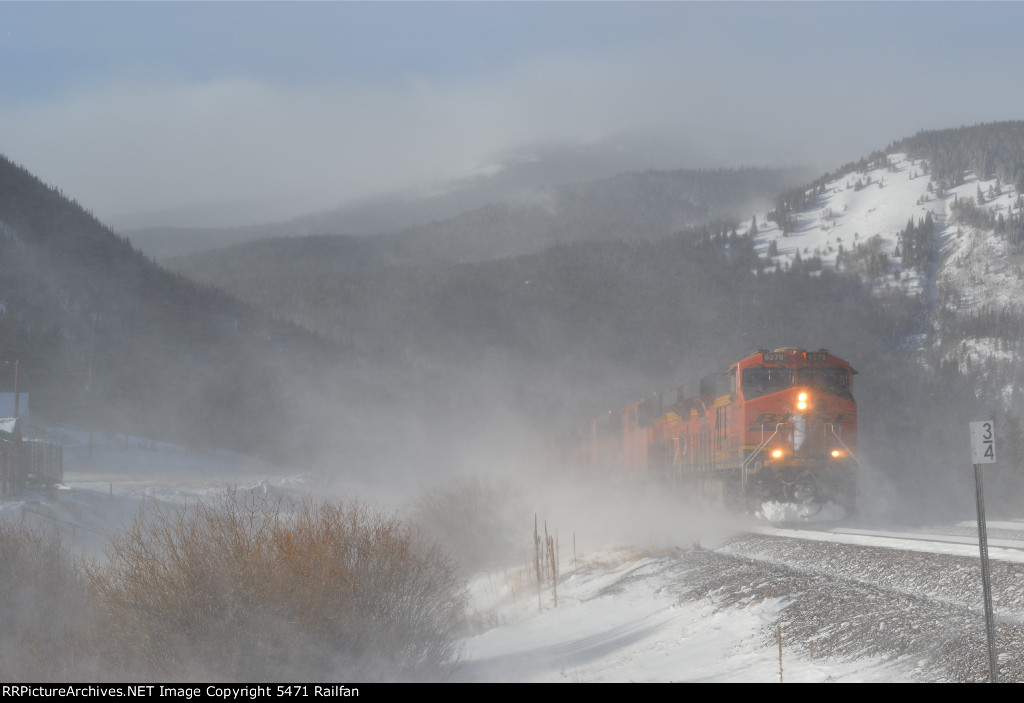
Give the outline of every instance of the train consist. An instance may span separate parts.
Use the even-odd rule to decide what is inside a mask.
[[[677,388],[675,401],[668,405],[663,394],[656,394],[620,410],[607,412],[592,421],[588,430],[556,440],[555,457],[560,464],[575,464],[592,471],[637,473],[673,484],[689,495],[734,509],[755,509],[766,501],[837,503],[852,511],[856,495],[857,406],[851,391],[851,376],[857,373],[847,362],[824,349],[812,351],[790,347],[771,350],[760,350],[722,371],[702,378],[694,389]]]

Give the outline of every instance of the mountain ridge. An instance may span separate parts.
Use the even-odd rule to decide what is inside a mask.
[[[325,343],[303,329],[271,318],[213,288],[196,284],[155,264],[58,189],[42,183],[22,167],[0,157],[0,360],[20,363],[23,388],[32,391],[36,413],[53,421],[77,421],[107,431],[131,431],[207,445],[268,447],[259,437],[268,431],[263,422],[280,423],[278,411],[269,399],[283,391],[274,385],[289,383],[282,374],[271,372],[274,356],[294,355],[296,362],[323,354]],[[241,424],[232,419],[233,413],[260,415],[260,420]],[[256,378],[262,378],[266,400],[254,392]],[[234,368],[224,368],[229,357]]]
[[[270,238],[335,235],[340,236],[385,238],[392,249],[416,248],[418,255],[430,254],[431,247],[445,246],[445,239],[456,240],[446,248],[484,249],[471,257],[475,260],[524,253],[540,246],[578,238],[612,238],[614,226],[624,226],[622,207],[635,207],[622,196],[628,192],[663,200],[650,210],[651,220],[642,236],[662,236],[685,226],[744,211],[752,205],[736,203],[741,198],[752,202],[772,200],[777,192],[803,181],[810,175],[807,169],[738,168],[734,169],[688,169],[626,172],[596,180],[530,186],[522,185],[506,190],[488,186],[489,177],[479,177],[477,182],[435,194],[384,196],[333,211],[279,223],[251,227],[193,229],[159,228],[126,232],[135,244],[159,260]],[[591,210],[590,232],[579,232],[580,210]],[[481,245],[494,240],[502,250],[492,253]],[[610,197],[619,200],[617,208],[604,201]],[[488,227],[499,227],[503,232],[488,234]],[[511,230],[520,230],[520,237],[508,236]],[[471,226],[476,237],[465,236]],[[570,217],[558,214],[568,209]]]

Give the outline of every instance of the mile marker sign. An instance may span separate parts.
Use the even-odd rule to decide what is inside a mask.
[[[991,463],[996,463],[996,458],[994,440],[994,421],[985,421],[983,422],[969,422],[970,426],[972,457],[972,464]]]
[[[985,519],[981,464],[996,463],[994,425],[994,421],[969,422],[970,427],[973,469],[975,476],[979,542],[989,663],[989,680],[992,684],[998,681],[999,666],[995,640],[996,634],[994,623],[988,556],[987,531]]]

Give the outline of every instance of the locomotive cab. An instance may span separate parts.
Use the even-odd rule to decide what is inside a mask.
[[[835,501],[852,508],[856,461],[853,444],[856,436],[856,407],[850,387],[850,376],[856,373],[847,363],[823,349],[813,352],[787,348],[769,352],[764,351],[740,363],[740,391],[743,397],[746,433],[744,448],[743,484],[751,499]]]

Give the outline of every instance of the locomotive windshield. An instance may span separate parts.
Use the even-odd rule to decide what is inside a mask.
[[[799,369],[797,378],[798,384],[829,390],[837,391],[846,389],[849,385],[849,378],[845,369],[836,367],[809,367]]]
[[[741,384],[745,397],[751,398],[785,389],[794,385],[794,370],[789,367],[750,367],[743,370],[741,380]]]

